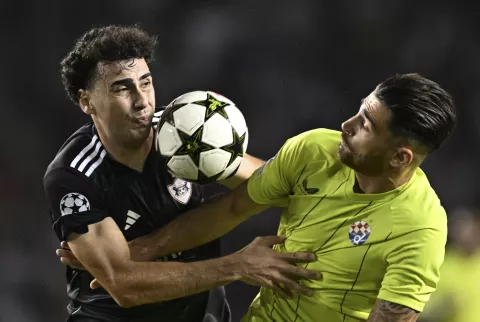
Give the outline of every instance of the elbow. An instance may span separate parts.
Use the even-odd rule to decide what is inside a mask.
[[[140,304],[135,302],[132,298],[124,295],[120,295],[122,296],[117,296],[113,297],[115,301],[120,307],[125,308],[129,308],[140,305]]]
[[[109,275],[109,276],[98,283],[105,288],[119,306],[123,308],[128,308],[136,306],[143,304],[138,302],[139,298],[136,295],[130,284],[128,282],[128,278],[124,278],[128,276],[127,272],[119,273],[118,272]],[[97,285],[96,287],[101,286]]]
[[[114,300],[120,307],[125,308],[129,308],[143,304],[138,302],[138,296],[134,296],[136,295],[125,287],[116,287],[118,288],[113,288],[109,292],[112,297]]]

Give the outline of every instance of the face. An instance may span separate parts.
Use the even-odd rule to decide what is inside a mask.
[[[98,131],[103,133],[107,140],[113,140],[127,147],[137,147],[142,145],[152,131],[151,126],[155,105],[155,94],[151,75],[147,64],[144,59],[130,59],[108,63],[99,63],[97,67],[97,77],[91,89],[80,92],[80,105],[85,113],[92,115]]]
[[[338,149],[338,152],[342,162],[351,168],[360,173],[371,176],[379,175],[389,170],[396,150],[393,146],[393,138],[388,127],[391,112],[378,100],[373,92],[364,99],[362,99],[359,112],[342,124],[342,141]]]

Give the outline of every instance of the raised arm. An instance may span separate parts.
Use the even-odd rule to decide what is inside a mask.
[[[215,197],[196,208],[187,212],[171,222],[148,235],[137,238],[129,243],[132,259],[141,261],[144,260],[152,260],[158,257],[197,247],[215,239],[225,234],[252,215],[260,212],[268,207],[256,203],[249,197],[247,189],[247,183],[245,182],[233,190],[225,194]],[[177,238],[181,236],[188,236],[188,238]]]
[[[299,175],[304,166],[296,161],[300,151],[303,147],[301,140],[295,138],[287,141],[275,158],[271,159],[266,163],[250,156],[246,157],[247,165],[238,170],[245,176],[243,183],[226,194],[216,197],[195,209],[191,210],[180,216],[165,226],[157,229],[150,234],[129,242],[131,258],[138,261],[148,261],[156,258],[196,247],[222,236],[252,215],[260,212],[269,207],[276,205],[285,205]],[[58,249],[57,254],[64,258],[62,262],[69,264],[70,259],[67,252]],[[246,177],[260,164],[264,165],[246,181]],[[178,238],[178,236],[188,236],[188,238]]]
[[[420,313],[406,306],[394,303],[389,301],[378,299],[368,318],[367,322],[416,322]]]
[[[199,246],[217,238],[225,234],[251,216],[275,205],[286,205],[286,204],[304,164],[300,166],[297,161],[299,152],[303,147],[302,139],[295,138],[288,140],[278,153],[276,157],[271,159],[266,163],[249,155],[246,159],[247,163],[243,168],[239,169],[248,180],[244,177],[244,182],[229,192],[213,199],[195,209],[189,211],[163,227],[152,233],[130,242],[132,257],[138,260],[148,260]],[[181,234],[189,237],[181,239],[175,237]],[[250,173],[261,164],[264,164],[254,173]]]
[[[265,163],[263,160],[257,158],[247,154],[245,154],[239,167],[236,173],[232,177],[222,181],[220,183],[227,187],[231,189],[235,188],[244,182],[252,175],[254,171]]]

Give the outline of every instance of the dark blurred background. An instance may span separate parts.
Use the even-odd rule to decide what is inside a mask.
[[[447,144],[422,166],[448,211],[458,207],[475,205],[479,196],[475,188],[479,178],[478,151],[480,131],[476,121],[480,118],[479,101],[480,15],[475,2],[444,1],[394,1],[374,0],[352,1],[299,0],[187,1],[162,0],[110,1],[4,1],[0,2],[0,53],[3,75],[0,79],[1,114],[0,121],[0,210],[2,221],[0,228],[0,321],[12,322],[64,321],[66,300],[63,268],[54,253],[58,243],[52,229],[40,181],[47,166],[65,139],[88,119],[79,108],[66,99],[59,75],[59,62],[83,32],[95,25],[140,23],[147,30],[160,36],[156,59],[151,67],[156,85],[157,105],[166,104],[179,95],[192,90],[214,90],[233,100],[245,114],[250,131],[249,153],[268,160],[288,137],[315,127],[339,129],[341,122],[358,111],[360,101],[383,79],[396,73],[417,72],[438,82],[451,92],[457,104],[459,118],[457,130]],[[253,218],[223,238],[223,251],[229,253],[238,250],[258,235],[275,234],[279,212],[274,210]],[[258,289],[241,284],[226,287],[236,322],[243,315]]]

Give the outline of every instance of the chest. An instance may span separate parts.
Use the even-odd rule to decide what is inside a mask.
[[[290,196],[288,205],[281,217],[279,233],[287,235],[285,246],[287,251],[310,251],[316,254],[321,268],[341,272],[348,276],[357,272],[360,263],[366,260],[383,268],[386,254],[382,253],[382,247],[377,247],[385,242],[392,230],[392,221],[390,208],[391,204],[387,201],[352,200],[347,196],[346,191],[350,186],[349,177],[341,173],[335,176],[312,176],[304,178],[295,186],[294,193]],[[365,258],[366,250],[371,247],[368,258]],[[323,265],[333,265],[336,266],[327,268]]]
[[[101,184],[104,190],[105,201],[109,212],[128,241],[147,234],[171,221],[187,210],[194,207],[203,201],[203,191],[201,187],[181,179],[172,177],[168,172],[160,167],[147,169],[142,173],[131,171],[120,171],[112,166],[111,175],[102,179]]]

